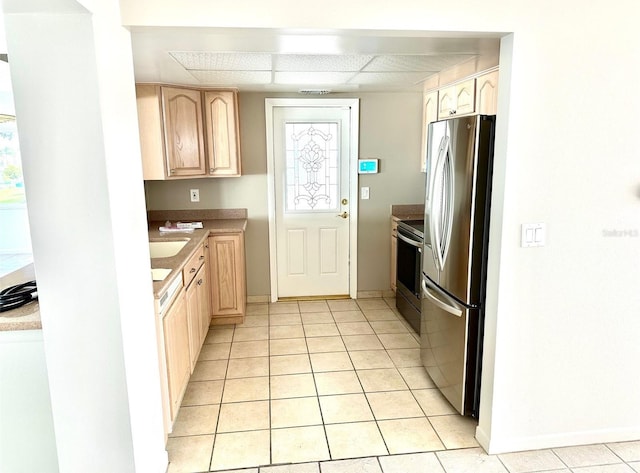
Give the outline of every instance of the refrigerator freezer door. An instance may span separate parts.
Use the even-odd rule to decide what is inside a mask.
[[[467,329],[467,322],[469,315],[469,311],[466,307],[459,305],[452,305],[450,298],[441,297],[439,302],[435,303],[432,298],[438,299],[438,294],[442,295],[441,291],[429,281],[423,278],[423,291],[421,329],[420,333],[421,341],[421,360],[430,377],[442,393],[459,413],[465,414],[465,400]],[[453,315],[449,308],[459,311],[460,315]]]
[[[422,285],[423,297],[429,299],[431,303],[444,310],[450,314],[458,317],[462,316],[462,310],[456,302],[445,294],[439,291],[433,290],[428,287],[425,280],[423,278]]]

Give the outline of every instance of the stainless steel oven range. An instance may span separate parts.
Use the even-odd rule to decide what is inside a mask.
[[[398,222],[397,233],[397,253],[396,306],[399,311],[416,332],[420,334],[421,302],[421,285],[422,251],[424,239],[424,227],[423,220],[406,220]]]

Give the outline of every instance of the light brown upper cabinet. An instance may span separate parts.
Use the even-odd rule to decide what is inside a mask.
[[[424,94],[423,103],[422,141],[421,152],[421,171],[426,173],[426,155],[428,139],[428,127],[429,123],[434,122],[438,120],[438,91],[437,90]],[[395,284],[394,280],[391,284]]]
[[[140,136],[143,165],[143,175],[145,180],[156,180],[232,176],[239,176],[241,172],[240,157],[237,90],[204,90],[179,87],[171,87],[154,84],[137,84],[136,89]]]
[[[439,90],[439,103],[438,118],[443,119],[461,115],[473,114],[475,111],[475,79],[470,79]]]
[[[426,153],[428,142],[428,127],[429,123],[458,116],[475,114],[492,115],[497,115],[497,95],[499,70],[497,69],[484,71],[475,76],[464,78],[456,83],[423,93],[423,117],[422,122],[423,126],[421,156],[421,171],[426,173]]]
[[[477,113],[487,115],[495,115],[497,111],[498,71],[499,70],[494,71],[477,77],[476,82],[476,109]]]
[[[201,95],[199,91],[179,88],[161,87],[166,154],[168,175],[172,177],[184,176],[188,177],[201,176],[206,173],[205,162],[204,142],[202,132],[203,127]]]
[[[207,146],[208,172],[210,176],[237,176],[241,174],[241,168],[237,108],[237,93],[233,91],[204,91],[205,120],[205,137]]]

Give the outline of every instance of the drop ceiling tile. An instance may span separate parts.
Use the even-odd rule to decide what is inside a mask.
[[[347,83],[354,74],[353,72],[274,72],[274,83],[279,84],[296,84],[319,85],[328,85],[343,84]]]
[[[170,51],[169,54],[180,64],[187,70],[212,70],[235,71],[239,70],[252,71],[267,71],[271,70],[271,55],[264,53],[234,53],[212,52],[184,51]]]
[[[271,84],[271,72],[267,71],[221,71],[199,70],[193,70],[188,72],[199,81],[204,84],[220,86],[256,85]]]
[[[371,85],[383,85],[406,86],[410,86],[422,81],[432,74],[428,72],[363,72],[355,75],[349,82],[350,84]]]
[[[352,72],[359,71],[374,57],[370,55],[313,55],[292,54],[274,55],[274,70],[290,72],[303,71],[333,72],[350,71]]]
[[[472,55],[448,55],[444,56],[426,55],[381,55],[373,58],[362,70],[368,72],[409,72],[413,71],[430,72],[436,72],[475,57]]]

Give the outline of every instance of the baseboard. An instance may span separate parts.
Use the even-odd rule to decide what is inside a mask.
[[[357,297],[358,299],[377,298],[381,298],[382,296],[382,291],[376,290],[372,291],[358,291],[357,293]]]
[[[489,451],[489,445],[490,441],[489,437],[483,429],[479,426],[476,429],[475,437],[478,442],[483,449],[487,452]]]
[[[632,441],[640,438],[640,430],[637,428],[621,429],[613,429],[579,432],[569,432],[554,434],[524,437],[516,437],[509,435],[502,439],[489,438],[483,430],[478,427],[476,431],[476,438],[482,447],[490,454],[497,454],[562,447],[618,442]]]
[[[376,290],[372,291],[357,291],[357,299],[380,298],[395,298],[395,293],[391,290]],[[247,296],[247,303],[270,303],[270,295],[254,295],[252,296]],[[333,297],[327,296],[324,298],[330,299]],[[301,300],[305,298],[299,298]]]

